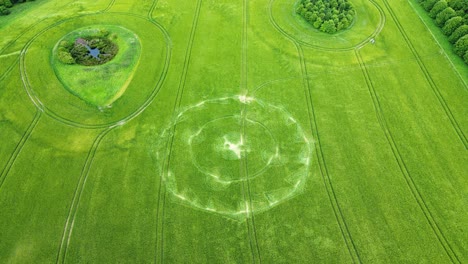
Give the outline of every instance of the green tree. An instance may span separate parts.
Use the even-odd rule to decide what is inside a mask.
[[[319,16],[317,19],[313,24],[314,27],[318,29],[320,28],[323,22],[323,21]]]
[[[346,0],[302,0],[295,13],[299,13],[302,17],[316,28],[324,32],[333,33],[339,30],[349,27],[355,16],[355,11],[350,3]],[[323,25],[325,21],[331,21],[324,25]]]
[[[449,38],[449,42],[453,44],[454,43],[455,43],[462,37],[468,34],[468,25],[462,25],[456,29],[450,36]]]
[[[5,7],[9,8],[13,6],[12,2],[9,0],[4,0],[3,3]]]
[[[445,22],[451,18],[456,16],[456,14],[454,10],[450,7],[447,7],[438,14],[437,15],[435,20],[437,25],[440,27],[442,27],[445,23]]]
[[[456,54],[457,54],[461,57],[463,57],[468,50],[468,35],[465,35],[459,39],[455,44],[454,49]]]
[[[438,0],[425,0],[427,1],[423,1],[422,4],[423,8],[428,12],[432,9],[436,2],[437,4]]]
[[[468,64],[468,51],[466,51],[464,57],[463,58],[466,64]]]
[[[0,16],[4,16],[10,14],[10,10],[4,6],[0,6]]]
[[[468,11],[468,0],[450,0],[448,3],[450,7],[451,7],[455,10],[459,10]]]
[[[75,64],[75,60],[69,52],[65,51],[59,51],[58,54],[58,58],[62,63],[69,64]]]
[[[335,24],[333,20],[327,20],[321,25],[320,30],[323,32],[331,34],[335,33],[337,29],[336,28]]]
[[[446,36],[450,36],[457,28],[463,24],[463,18],[459,16],[455,16],[457,17],[453,17],[446,21],[444,26],[442,29],[444,33]]]
[[[437,2],[430,11],[429,14],[429,15],[431,18],[435,18],[441,11],[448,7],[447,1],[441,0]]]

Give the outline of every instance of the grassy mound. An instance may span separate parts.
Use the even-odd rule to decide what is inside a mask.
[[[133,72],[138,62],[141,48],[137,37],[131,32],[121,27],[115,26],[101,26],[98,28],[88,27],[79,29],[68,34],[59,41],[54,50],[54,54],[52,64],[58,77],[68,91],[90,104],[100,107],[108,107],[124,93],[133,76]],[[100,52],[92,54],[96,50]]]

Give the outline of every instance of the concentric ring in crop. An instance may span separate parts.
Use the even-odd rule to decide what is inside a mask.
[[[170,161],[163,174],[167,189],[177,201],[193,208],[216,213],[233,218],[246,218],[252,212],[259,213],[267,210],[299,194],[307,181],[313,145],[297,121],[285,110],[256,98],[243,95],[202,101],[181,111],[170,126],[164,131],[160,139],[158,151],[170,151],[165,158]],[[172,142],[172,147],[167,149],[167,142]]]

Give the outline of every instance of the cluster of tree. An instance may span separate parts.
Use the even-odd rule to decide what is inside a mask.
[[[14,4],[19,3],[34,1],[36,0],[0,0],[0,16],[2,16],[10,14],[11,12],[9,8],[11,8]]]
[[[332,34],[336,32],[349,27],[354,19],[355,13],[353,5],[347,0],[302,0],[296,11],[299,14],[314,27],[320,31]]]
[[[464,59],[464,60],[468,65],[468,0],[419,0],[423,8],[428,12],[430,17],[434,19],[436,24],[440,27],[445,35],[448,36],[448,40],[454,45],[454,49],[457,54]]]
[[[75,39],[73,42],[65,40],[60,42],[57,52],[57,57],[62,63],[69,64],[78,64],[88,66],[98,65],[103,64],[113,59],[118,52],[119,48],[111,39],[115,39],[118,37],[114,34],[110,34],[107,30],[102,30],[95,34],[90,36],[86,36]],[[98,52],[95,57],[91,52],[91,50],[97,50]]]

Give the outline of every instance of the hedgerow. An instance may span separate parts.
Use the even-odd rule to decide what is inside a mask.
[[[454,50],[468,65],[468,57],[466,55],[468,32],[468,0],[418,0],[424,9],[428,12],[430,17],[434,19],[437,26],[441,28],[443,32],[448,38],[449,42],[454,45]]]

